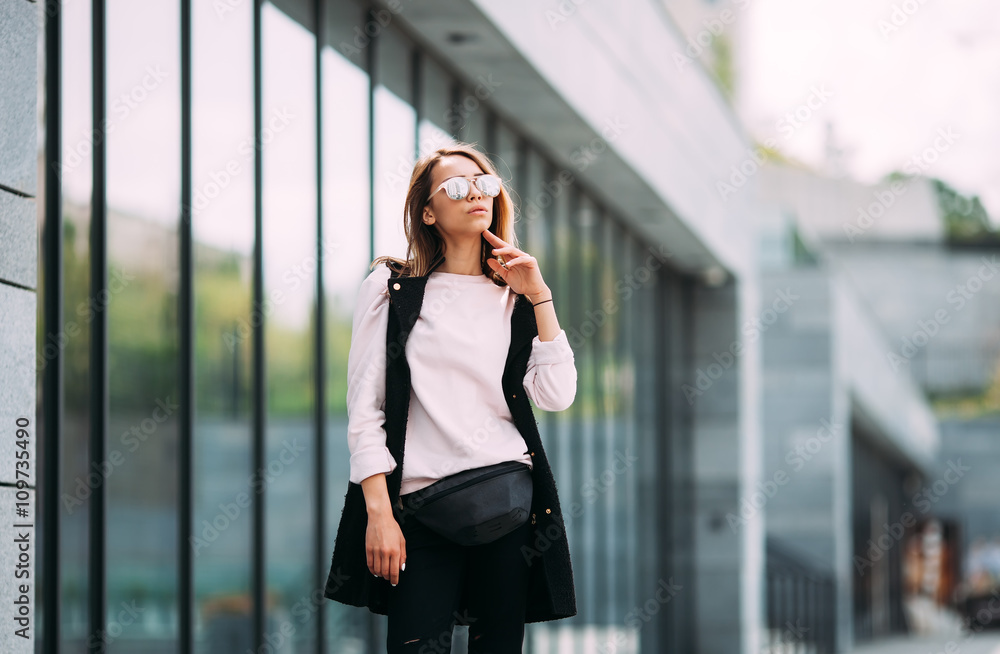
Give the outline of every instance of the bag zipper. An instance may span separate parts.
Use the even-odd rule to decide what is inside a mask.
[[[445,491],[436,495],[430,499],[421,503],[421,507],[425,507],[440,499],[465,488],[488,480],[501,475],[519,471],[518,468],[503,469],[495,470],[485,475],[468,480]]]

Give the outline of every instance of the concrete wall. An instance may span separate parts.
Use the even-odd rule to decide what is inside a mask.
[[[763,349],[765,461],[763,476],[771,491],[764,487],[767,532],[804,560],[833,576],[836,584],[837,623],[836,628],[838,651],[845,651],[851,644],[851,604],[850,455],[849,409],[845,381],[837,378],[835,364],[834,304],[831,297],[831,280],[824,268],[797,268],[764,275],[761,286],[764,311],[761,316]]]
[[[913,377],[924,390],[930,393],[976,392],[990,385],[1000,364],[1000,251],[993,249],[951,249],[935,243],[901,242],[897,243],[827,242],[823,249],[853,283],[857,292],[877,318],[889,340],[890,348],[881,354],[881,361]]]
[[[693,325],[693,371],[690,385],[699,391],[691,394],[694,513],[693,564],[696,583],[696,641],[699,654],[751,653],[760,651],[764,617],[764,520],[753,520],[734,528],[726,518],[744,497],[751,496],[760,477],[761,462],[760,395],[760,342],[746,339],[739,327],[757,313],[756,286],[730,283],[719,287],[701,287],[695,291]]]
[[[0,4],[0,170],[0,434],[5,435],[0,440],[0,564],[8,577],[0,587],[0,600],[8,608],[0,618],[0,650],[13,653],[33,651],[37,623],[34,616],[34,597],[38,582],[35,573],[39,528],[37,520],[35,481],[39,461],[35,441],[35,374],[32,366],[36,328],[37,232],[36,214],[37,168],[36,150],[37,44],[38,4],[25,0],[11,0]],[[29,420],[27,446],[29,469],[27,478],[15,476],[18,422]],[[21,626],[14,621],[23,604],[14,604],[21,595],[20,584],[26,584],[27,615],[31,616],[25,639],[14,634]],[[27,534],[29,540],[27,578],[14,578],[16,566],[25,561],[15,541],[19,534]],[[18,491],[27,492],[28,512],[26,516],[17,515]],[[14,523],[35,525],[29,528],[16,528]],[[28,483],[24,489],[17,488],[19,479]]]
[[[896,374],[883,364],[887,340],[848,282],[827,267],[817,266],[767,272],[761,282],[763,343],[764,431],[766,435],[763,478],[775,482],[766,504],[766,533],[778,538],[801,557],[833,575],[837,589],[837,651],[847,651],[853,640],[852,611],[853,557],[851,501],[851,419],[866,427],[866,434],[899,459],[926,474],[932,468],[939,444],[938,425],[920,391],[905,372]],[[773,316],[765,315],[768,306],[776,310]]]

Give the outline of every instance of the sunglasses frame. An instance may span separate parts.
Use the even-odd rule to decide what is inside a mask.
[[[439,191],[445,188],[448,184],[454,180],[461,180],[468,184],[464,194],[459,197],[454,197],[446,191],[446,195],[452,200],[459,201],[468,197],[474,184],[476,189],[486,197],[498,197],[503,187],[503,183],[499,176],[488,173],[484,173],[471,177],[471,183],[470,177],[454,176],[447,179],[438,186],[428,197],[428,202]],[[498,189],[496,195],[489,195],[483,188],[479,186],[479,179],[492,178],[497,181]]]

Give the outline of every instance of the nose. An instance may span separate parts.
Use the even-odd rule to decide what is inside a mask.
[[[469,183],[470,189],[469,194],[466,199],[480,199],[484,197],[480,189],[479,189],[477,181],[474,180]]]

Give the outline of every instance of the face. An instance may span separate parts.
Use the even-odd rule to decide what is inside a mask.
[[[433,170],[431,190],[433,195],[423,211],[423,221],[427,224],[434,224],[443,237],[455,237],[460,238],[481,237],[481,233],[491,225],[493,218],[493,204],[494,198],[483,195],[475,185],[471,183],[468,196],[460,200],[452,200],[443,189],[434,193],[447,179],[458,175],[469,179],[485,173],[474,161],[462,155],[450,155],[441,158]]]

